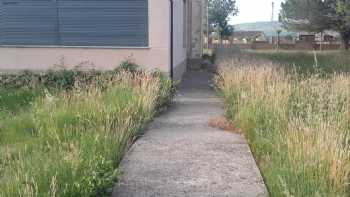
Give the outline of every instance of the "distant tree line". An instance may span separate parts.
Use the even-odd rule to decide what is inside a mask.
[[[286,0],[282,5],[282,10],[280,16],[281,21],[287,29],[291,29],[295,30],[315,32],[323,32],[327,30],[331,30],[339,32],[342,38],[343,48],[347,50],[349,49],[350,33],[350,0]]]

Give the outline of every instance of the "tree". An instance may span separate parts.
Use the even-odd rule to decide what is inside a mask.
[[[226,23],[223,28],[223,30],[221,26],[221,36],[222,38],[226,38],[226,39],[233,34],[234,28],[233,26],[228,24],[229,23]]]
[[[208,8],[209,20],[209,24],[212,28],[217,30],[221,37],[225,37],[231,35],[233,31],[233,28],[228,22],[231,16],[235,16],[238,12],[238,10],[236,6],[236,0],[208,0]]]
[[[336,13],[333,17],[335,18],[335,30],[337,30],[341,34],[343,42],[344,47],[347,51],[349,49],[350,33],[350,0],[338,0],[336,4]]]
[[[341,34],[343,45],[346,50],[349,49],[350,33],[350,0],[286,0],[282,5],[282,10],[280,16],[280,18],[285,27],[284,28],[304,31],[319,32],[323,32],[326,30],[333,30],[338,32]]]

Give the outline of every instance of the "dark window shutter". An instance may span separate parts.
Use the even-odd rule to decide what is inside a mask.
[[[128,46],[132,47],[148,45],[148,0],[58,0],[59,19],[60,41],[62,45],[73,46]]]
[[[116,46],[137,47],[148,46],[148,0],[0,0],[0,44],[5,45],[55,45],[78,46]]]
[[[57,15],[56,2],[53,0],[0,0],[1,14],[1,20],[0,18],[1,26],[0,25],[1,33],[1,44],[6,45],[58,45],[57,32]]]
[[[3,4],[2,6],[3,2],[0,0],[0,44],[2,44],[3,38]]]

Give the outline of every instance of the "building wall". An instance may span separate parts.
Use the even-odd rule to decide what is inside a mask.
[[[163,72],[168,73],[170,70],[170,27],[169,23],[170,17],[169,0],[149,0],[149,47],[143,48],[112,48],[90,47],[0,47],[0,71],[18,71],[22,70],[43,71],[51,68],[56,64],[64,64],[67,68],[71,68],[84,62],[90,62],[95,68],[104,70],[116,68],[123,60],[130,59],[136,63],[143,66],[148,69],[158,69]],[[177,64],[183,60],[181,50],[174,59]]]
[[[197,68],[201,66],[201,60],[203,48],[203,17],[204,11],[206,4],[205,5],[205,0],[189,0],[188,9],[188,21],[189,27],[187,32],[188,42],[187,56],[188,58],[188,67],[191,68]]]
[[[173,35],[174,43],[173,41],[174,57],[174,79],[176,80],[180,80],[182,75],[186,71],[187,59],[186,49],[187,47],[186,40],[185,35],[186,37],[186,32],[187,26],[185,18],[183,18],[187,16],[186,10],[186,3],[189,1],[179,0],[173,0],[174,4],[174,13],[173,20],[174,30]]]
[[[204,4],[204,0],[191,0],[191,8],[190,6],[191,12],[191,18],[190,16],[191,24],[191,31],[189,32],[190,36],[190,45],[191,45],[190,49],[189,54],[188,53],[190,59],[194,59],[201,58],[202,56],[203,40],[203,34],[202,36],[203,30],[203,24],[202,19],[203,21]]]
[[[203,44],[203,34],[202,36],[203,28],[203,10],[205,6],[205,0],[173,0],[174,4],[174,57],[174,76],[175,80],[180,80],[182,75],[187,69],[189,67],[196,64],[201,64],[202,50]]]

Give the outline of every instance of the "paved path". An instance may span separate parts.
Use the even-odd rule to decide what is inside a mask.
[[[113,197],[212,197],[246,197],[267,196],[267,192],[258,169],[245,140],[241,135],[226,132],[208,127],[208,120],[223,114],[221,102],[215,95],[214,91],[208,87],[209,75],[206,71],[186,72],[182,86],[174,104],[167,113],[162,115],[153,122],[146,134],[134,144],[122,162],[121,169],[123,173],[120,181],[114,190]]]

